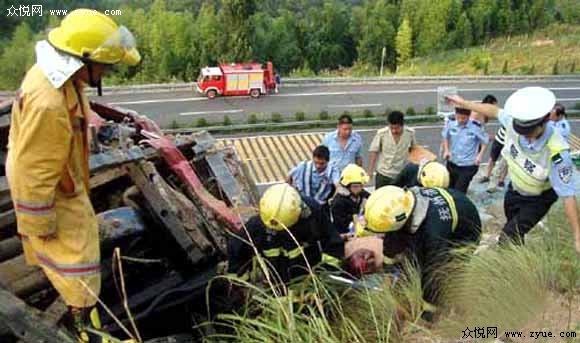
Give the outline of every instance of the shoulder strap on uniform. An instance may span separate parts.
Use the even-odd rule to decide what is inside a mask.
[[[553,131],[552,135],[550,137],[547,142],[547,145],[550,151],[550,155],[552,159],[553,160],[558,157],[559,157],[561,152],[567,150],[571,149],[570,148],[569,144],[559,135],[554,133],[557,131]]]

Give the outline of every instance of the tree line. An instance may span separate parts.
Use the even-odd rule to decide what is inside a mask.
[[[260,61],[271,60],[282,75],[292,73],[306,75],[344,68],[373,73],[380,68],[384,53],[384,70],[392,73],[411,58],[481,44],[495,37],[529,33],[555,22],[580,24],[580,1],[574,0],[308,0],[137,0],[133,1],[107,0],[94,7],[88,0],[75,1],[47,1],[46,8],[74,8],[83,6],[100,9],[122,9],[122,15],[113,18],[130,29],[135,34],[144,62],[137,68],[119,67],[117,72],[108,79],[107,83],[190,81],[198,76],[200,67],[218,63],[253,60]],[[60,18],[43,15],[43,17],[9,18],[0,30],[0,87],[15,90],[27,68],[34,62],[33,48],[35,41],[46,37],[46,28],[57,25]],[[0,5],[9,8],[8,1],[0,0]]]

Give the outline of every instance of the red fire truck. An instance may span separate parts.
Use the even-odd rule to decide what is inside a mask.
[[[249,95],[254,98],[259,98],[262,94],[266,94],[277,90],[277,86],[272,62],[267,62],[265,67],[259,63],[243,63],[221,64],[217,67],[208,67],[202,68],[197,83],[197,91],[202,94],[206,95],[210,100],[219,95],[229,96],[242,95]]]

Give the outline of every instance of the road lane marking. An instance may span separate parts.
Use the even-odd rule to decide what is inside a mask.
[[[176,99],[159,99],[139,100],[131,101],[115,102],[111,102],[108,104],[115,105],[122,105],[143,104],[155,103],[172,102],[179,102],[198,101],[202,101],[209,100],[206,98],[178,98]]]
[[[334,104],[332,105],[327,105],[327,107],[332,108],[348,108],[367,107],[379,107],[383,105],[381,104]]]
[[[580,101],[580,98],[559,98],[561,99],[556,99],[561,102],[576,101]]]
[[[242,109],[238,109],[234,110],[229,110],[209,111],[189,112],[183,112],[178,115],[184,116],[193,115],[211,114],[215,114],[234,113],[239,113],[245,111]]]
[[[269,95],[268,97],[292,97],[315,96],[357,95],[386,94],[401,94],[424,93],[437,93],[437,89],[410,89],[406,90],[390,90],[348,91],[326,92],[300,93],[292,93],[284,94],[282,93]],[[196,97],[194,98],[160,99],[137,100],[133,101],[111,102],[110,105],[124,105],[147,104],[155,103],[176,102],[207,101],[209,98],[201,97]],[[459,93],[476,92],[481,92],[514,91],[520,88],[458,88]],[[567,91],[580,90],[580,87],[547,87],[554,91]]]

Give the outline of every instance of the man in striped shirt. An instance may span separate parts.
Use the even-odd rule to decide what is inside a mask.
[[[314,149],[312,159],[308,161],[301,162],[290,171],[286,181],[291,185],[296,188],[301,195],[315,200],[322,205],[327,205],[329,200],[332,196],[338,184],[340,177],[340,173],[337,167],[329,164],[330,154],[328,147],[321,145]]]
[[[492,144],[490,152],[490,158],[487,167],[485,176],[480,179],[481,183],[489,182],[493,170],[497,163],[498,171],[498,178],[497,187],[503,188],[505,185],[505,180],[507,173],[507,166],[501,157],[501,152],[504,146],[505,140],[505,127],[501,125],[496,133],[494,141]],[[488,95],[483,99],[482,103],[497,105],[498,101],[493,95]],[[488,188],[488,192],[492,192],[495,190],[495,186],[490,183]]]

